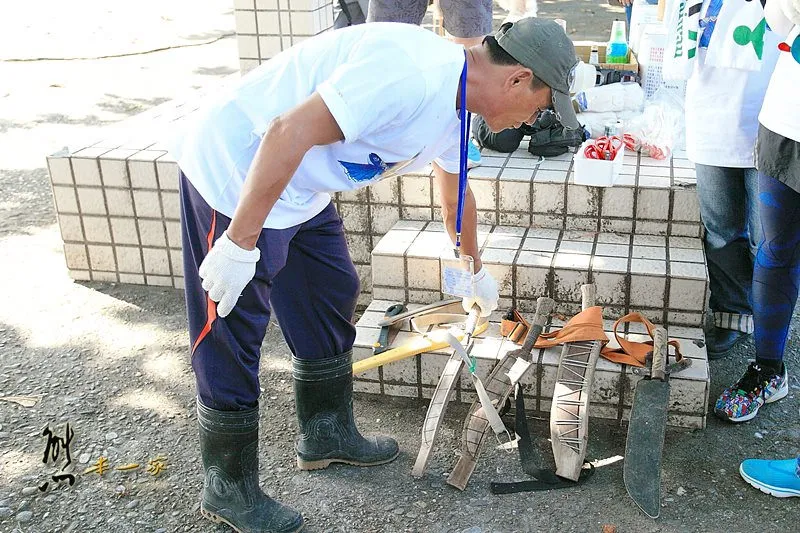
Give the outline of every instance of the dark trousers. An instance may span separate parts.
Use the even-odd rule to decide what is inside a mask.
[[[753,271],[753,262],[760,236],[757,201],[758,189],[758,178],[755,168],[729,168],[696,164],[697,190],[701,216],[705,231],[704,243],[710,282],[710,307],[714,314],[715,325],[722,328],[737,330],[747,333],[753,333],[750,299]]]
[[[755,329],[756,360],[782,361],[790,324],[797,299],[800,280],[800,194],[776,179],[759,173],[759,214],[763,231],[763,239],[758,249],[754,270],[752,292]]]
[[[258,376],[261,345],[273,310],[288,345],[294,355],[302,359],[325,359],[350,350],[355,339],[355,328],[351,322],[360,289],[358,276],[349,254],[341,220],[332,203],[311,220],[287,229],[263,229],[257,242],[261,255],[253,280],[247,285],[232,312],[224,318],[216,316],[216,305],[202,288],[198,270],[211,245],[229,227],[230,219],[211,208],[181,172],[180,178],[185,292],[191,345],[192,365],[196,378],[198,395],[204,405],[216,410],[241,410],[255,407],[260,393]]]

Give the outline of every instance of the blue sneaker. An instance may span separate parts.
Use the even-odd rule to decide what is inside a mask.
[[[479,166],[481,163],[481,155],[480,151],[478,147],[473,140],[470,140],[468,147],[468,169],[470,169]]]
[[[795,459],[775,460],[747,459],[740,464],[740,473],[746,482],[763,492],[779,498],[800,497],[800,456]]]

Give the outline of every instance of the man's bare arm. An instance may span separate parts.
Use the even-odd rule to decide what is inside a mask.
[[[249,169],[235,213],[227,232],[229,239],[246,250],[254,248],[266,218],[299,166],[304,156],[313,146],[330,144],[343,139],[343,133],[319,94],[315,92],[307,100],[276,118],[269,125]]]
[[[443,220],[451,239],[455,244],[459,175],[447,172],[434,163],[434,174],[440,194]],[[474,258],[474,271],[478,272],[482,267],[477,239],[477,214],[475,198],[469,186],[466,193],[462,222],[461,247],[461,252]]]

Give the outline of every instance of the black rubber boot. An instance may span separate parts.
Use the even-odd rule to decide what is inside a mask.
[[[398,456],[399,450],[397,442],[389,437],[363,437],[356,428],[352,407],[352,350],[344,354],[325,360],[304,360],[293,357],[293,367],[296,407],[301,434],[296,444],[298,467],[302,470],[324,469],[332,463],[344,463],[359,466],[371,466],[390,462]]]
[[[304,525],[303,517],[297,512],[275,501],[261,491],[258,476],[258,408],[244,411],[220,411],[207,408],[198,399],[197,404],[201,451],[205,477],[201,503],[201,514],[215,523],[226,523],[239,533],[287,533],[300,531]]]

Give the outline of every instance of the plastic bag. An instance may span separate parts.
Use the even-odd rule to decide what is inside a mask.
[[[655,92],[652,97],[646,100],[642,114],[625,122],[624,127],[625,132],[633,137],[636,149],[644,154],[656,159],[666,159],[670,157],[672,152],[677,149],[682,149],[685,144],[685,128],[683,99],[673,90],[662,87]]]
[[[636,83],[611,83],[613,84],[590,88],[576,95],[575,99],[581,112],[589,111],[602,113],[606,112],[637,111],[641,109],[644,101],[644,94],[642,88]]]
[[[589,134],[591,138],[595,138],[605,135],[606,127],[610,125],[615,125],[620,120],[623,124],[624,131],[624,124],[631,119],[641,116],[641,110],[636,111],[610,112],[582,112],[577,114],[578,121],[582,124]]]

